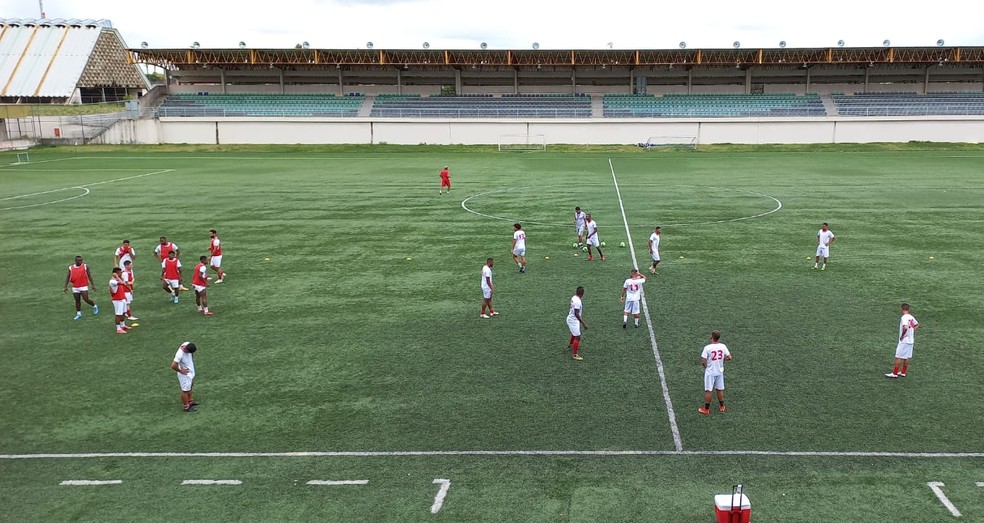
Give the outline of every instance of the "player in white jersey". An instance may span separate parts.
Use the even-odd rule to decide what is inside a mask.
[[[483,300],[481,308],[480,317],[486,319],[499,314],[493,309],[492,300],[494,291],[492,268],[494,265],[494,258],[488,258],[486,263],[482,269],[481,287],[483,294]]]
[[[660,261],[659,247],[660,241],[661,227],[657,226],[649,238],[649,250],[652,260],[652,264],[650,270],[651,274],[656,274],[656,268]]]
[[[833,232],[828,229],[828,223],[823,223],[817,235],[817,248],[814,269],[817,269],[821,256],[823,259],[821,270],[825,270],[829,253],[829,246],[836,238]]]
[[[127,307],[126,310],[126,319],[132,321],[139,319],[133,316],[131,306],[133,299],[133,293],[135,282],[135,278],[132,269],[132,261],[128,259],[123,264],[121,276],[128,289],[125,294]],[[139,324],[133,322],[132,326],[138,326]]]
[[[600,247],[600,241],[597,232],[597,223],[592,218],[590,213],[587,213],[585,218],[586,222],[587,235],[584,242],[587,244],[588,254],[588,261],[593,261],[592,248],[593,245],[597,249],[602,261],[604,261],[605,257]]]
[[[526,244],[525,246],[526,236],[525,231],[523,231],[520,223],[516,223],[514,226],[514,230],[512,246],[512,255],[519,268],[519,272],[524,273],[526,272]]]
[[[579,206],[575,207],[574,218],[573,222],[575,226],[577,237],[577,247],[580,248],[583,244],[582,238],[585,231],[586,224],[585,221],[585,214]]]
[[[888,378],[906,377],[908,362],[912,355],[915,331],[919,329],[919,322],[910,314],[910,305],[904,302],[901,306],[902,315],[900,320],[899,333],[899,341],[897,345],[893,371],[884,375]]]
[[[705,406],[697,410],[702,414],[709,415],[712,391],[716,389],[720,412],[726,412],[724,397],[724,361],[732,361],[732,356],[726,345],[720,342],[720,332],[715,330],[711,334],[711,344],[706,345],[702,352],[700,362],[705,370],[704,378]]]
[[[624,303],[623,320],[622,328],[626,328],[629,314],[632,314],[634,318],[634,326],[638,329],[640,316],[639,312],[642,293],[642,285],[646,281],[646,277],[640,273],[638,269],[633,268],[630,273],[630,277],[624,281],[620,300]]]
[[[178,349],[171,363],[172,370],[176,371],[181,391],[181,398],[185,412],[196,412],[195,407],[199,404],[193,399],[192,390],[196,374],[193,355],[197,349],[196,345],[191,342],[184,342]]]
[[[583,320],[582,314],[583,310],[582,299],[584,295],[584,288],[580,286],[576,289],[575,295],[571,297],[569,312],[566,319],[571,335],[569,346],[572,350],[574,360],[584,360],[579,354],[579,348],[581,336],[581,329],[587,330],[588,326]]]

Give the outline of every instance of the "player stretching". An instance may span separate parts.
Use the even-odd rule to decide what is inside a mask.
[[[584,295],[584,288],[580,285],[576,290],[575,295],[571,297],[569,313],[566,319],[571,335],[570,341],[568,347],[572,348],[573,359],[578,361],[583,360],[579,353],[579,349],[581,337],[581,329],[587,330],[589,326],[583,321],[582,312],[583,308],[582,303],[582,299]]]
[[[492,280],[492,268],[494,264],[493,258],[488,258],[486,263],[482,269],[482,274],[481,287],[483,294],[483,302],[481,308],[480,317],[486,319],[499,314],[493,309],[492,302],[494,287]]]
[[[116,330],[116,334],[126,334],[130,327],[125,324],[127,305],[126,295],[127,287],[126,283],[122,280],[122,269],[115,267],[112,270],[112,276],[109,282],[109,290],[114,309]]]
[[[919,329],[919,323],[910,312],[910,306],[906,303],[901,304],[902,316],[900,320],[899,333],[899,340],[896,351],[893,372],[884,375],[888,378],[906,377],[908,362],[912,355],[915,331]]]
[[[444,166],[444,168],[440,171],[441,185],[439,191],[439,195],[441,194],[446,186],[447,189],[447,194],[450,194],[451,187],[450,176],[448,166]]]
[[[574,218],[573,222],[575,226],[577,237],[577,247],[580,248],[583,244],[582,237],[585,231],[585,214],[579,206],[575,207]]]
[[[724,361],[732,361],[732,356],[725,344],[719,342],[720,334],[717,330],[711,332],[711,343],[705,346],[702,352],[700,363],[705,369],[704,381],[705,397],[705,407],[697,409],[702,415],[709,415],[712,391],[716,389],[720,412],[726,412],[724,397]]]
[[[821,256],[823,259],[821,270],[825,270],[829,254],[829,246],[836,239],[834,233],[828,229],[828,223],[823,223],[821,228],[818,232],[817,237],[817,248],[814,269],[817,269]]]
[[[605,257],[600,247],[600,241],[597,232],[597,223],[592,218],[590,213],[587,213],[585,218],[586,222],[587,235],[585,239],[587,246],[589,256],[588,261],[593,261],[592,246],[593,246],[597,249],[601,260],[604,261]]]
[[[622,327],[626,328],[629,314],[632,314],[634,318],[634,326],[638,329],[640,315],[639,313],[642,290],[642,285],[646,281],[646,277],[640,273],[638,269],[633,268],[630,273],[630,278],[625,280],[621,293],[621,300],[624,304],[623,319]]]
[[[512,246],[512,256],[519,268],[520,273],[526,273],[526,259],[525,254],[526,250],[525,243],[526,235],[522,228],[521,224],[517,223],[514,226],[514,232]]]
[[[72,282],[72,291],[75,304],[76,313],[73,319],[78,320],[82,318],[81,307],[81,301],[85,301],[88,305],[92,306],[93,315],[98,315],[99,310],[98,306],[90,299],[88,293],[90,285],[92,281],[91,274],[88,267],[83,261],[82,256],[76,256],[74,265],[70,265],[67,274],[64,285],[64,292],[68,293],[68,283]]]
[[[124,239],[121,246],[116,249],[114,253],[114,267],[124,267],[124,262],[133,260],[135,256],[135,250],[132,248],[128,239]]]
[[[659,248],[661,229],[661,227],[656,226],[649,239],[649,249],[652,259],[652,265],[649,271],[653,274],[656,274],[656,268],[660,261]]]
[[[217,274],[218,278],[214,283],[222,283],[226,274],[221,268],[222,256],[221,242],[215,229],[210,229],[210,240],[209,249],[210,255],[208,264]]]
[[[133,273],[131,260],[125,260],[122,269],[121,277],[126,286],[126,290],[125,294],[126,300],[126,319],[133,321],[139,319],[132,315],[131,305],[133,298],[133,291],[135,280]],[[132,326],[139,326],[135,322]]]
[[[196,265],[193,274],[192,281],[196,299],[196,304],[199,312],[203,312],[204,316],[210,316],[214,314],[209,311],[207,299],[207,289],[209,277],[207,275],[208,269],[206,263],[207,257],[203,255],[200,258],[200,263]]]
[[[182,288],[181,262],[176,257],[175,251],[170,251],[167,258],[162,263],[162,272],[161,274],[162,288],[171,295],[174,303],[179,303],[179,293]]]

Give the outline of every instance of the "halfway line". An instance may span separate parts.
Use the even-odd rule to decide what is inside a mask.
[[[683,450],[683,446],[672,403],[669,393],[663,364],[660,356],[653,326],[645,295],[645,290],[641,300],[654,357],[670,424],[671,431],[676,451],[679,452]],[[609,164],[624,224],[634,268],[639,268],[625,211],[612,161],[609,157]]]

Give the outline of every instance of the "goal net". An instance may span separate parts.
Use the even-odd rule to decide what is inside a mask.
[[[662,147],[680,147],[696,149],[697,143],[697,136],[651,136],[644,142],[639,143],[638,146],[648,150],[653,148]]]
[[[17,162],[11,165],[21,165],[30,163],[29,153],[25,151],[21,152],[17,152],[16,154]]]
[[[546,149],[544,134],[534,134],[532,135],[499,135],[498,140],[498,149],[500,152],[507,151],[516,151],[520,152],[527,151],[542,151]]]

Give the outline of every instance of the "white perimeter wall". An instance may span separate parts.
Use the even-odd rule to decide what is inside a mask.
[[[120,144],[383,144],[497,144],[501,135],[543,135],[547,144],[635,144],[656,136],[695,136],[700,144],[734,143],[741,144],[783,144],[894,142],[918,141],[984,143],[984,117],[919,117],[851,118],[845,117],[744,119],[730,118],[708,119],[628,119],[472,120],[384,119],[362,118],[334,119],[304,118],[168,118],[120,121],[98,139],[99,143]]]

